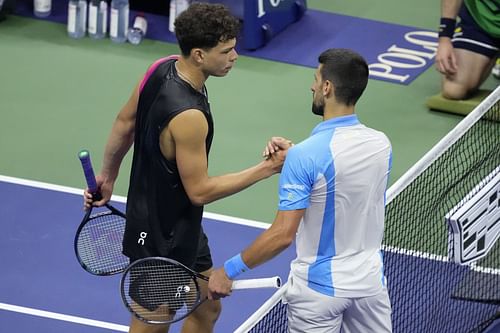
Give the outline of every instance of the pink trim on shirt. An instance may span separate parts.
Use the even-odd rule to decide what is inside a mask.
[[[143,79],[140,84],[140,90],[138,91],[142,92],[144,86],[149,78],[159,65],[166,61],[173,59],[177,59],[181,56],[177,55],[170,55],[170,56],[163,58],[160,59],[156,61],[150,66],[145,75]]]

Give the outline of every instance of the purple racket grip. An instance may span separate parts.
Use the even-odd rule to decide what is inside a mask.
[[[98,189],[93,168],[91,163],[90,154],[87,150],[83,150],[79,152],[78,156],[81,162],[84,173],[86,180],[90,193],[95,194],[98,190]]]

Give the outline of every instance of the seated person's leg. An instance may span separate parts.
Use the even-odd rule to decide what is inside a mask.
[[[460,19],[452,39],[458,68],[456,74],[444,76],[442,80],[442,96],[449,99],[464,99],[468,98],[478,90],[480,86],[489,75],[499,53],[500,40],[491,36],[480,27],[478,25],[472,17],[463,4],[459,14]]]
[[[494,64],[494,60],[483,55],[464,49],[456,48],[455,53],[457,60],[458,69],[456,74],[452,76],[444,76],[442,80],[442,94],[445,98],[458,100],[467,98],[478,90],[481,85],[488,76]]]

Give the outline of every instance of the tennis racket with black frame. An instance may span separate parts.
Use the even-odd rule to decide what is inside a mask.
[[[76,232],[74,243],[74,248],[76,256],[81,266],[88,272],[95,275],[104,276],[116,274],[124,271],[127,267],[130,259],[122,254],[122,244],[125,227],[126,215],[108,203],[104,206],[108,209],[92,214],[94,207],[91,207],[86,213]],[[89,153],[87,150],[81,150],[78,155],[81,162],[89,191],[93,196],[94,200],[100,200],[101,196],[98,188]]]
[[[120,286],[122,299],[127,309],[141,321],[151,324],[169,324],[182,320],[190,314],[207,299],[200,294],[199,280],[208,281],[208,277],[194,271],[174,260],[162,257],[149,257],[134,261],[125,271],[122,277]],[[280,288],[282,279],[276,276],[269,278],[239,280],[233,281],[232,289],[271,288]]]

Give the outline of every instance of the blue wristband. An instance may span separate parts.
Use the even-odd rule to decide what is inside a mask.
[[[249,267],[242,261],[241,253],[237,255],[236,255],[224,263],[224,269],[227,275],[231,280],[235,278],[242,273],[250,269],[249,268]]]

